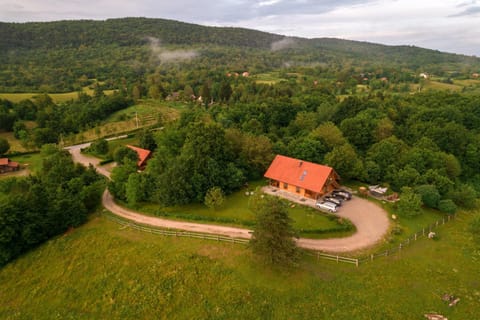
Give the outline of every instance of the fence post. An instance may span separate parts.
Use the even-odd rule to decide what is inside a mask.
[[[437,219],[436,223],[436,227],[438,227],[439,223]]]
[[[425,228],[422,228],[422,235],[425,236]]]
[[[386,250],[385,255],[386,256],[388,256],[388,250]]]
[[[357,257],[356,262],[356,267],[360,266],[359,265],[359,260]]]
[[[447,221],[450,221],[450,215],[447,216]]]
[[[317,260],[319,260],[320,256],[320,252],[317,251]]]
[[[444,225],[445,223],[445,218],[442,218],[442,221]]]
[[[374,257],[374,255],[372,253],[370,259],[371,257],[371,261],[373,261]]]
[[[407,246],[410,242],[410,238],[407,238]]]
[[[415,241],[417,241],[417,233],[415,233],[414,236]]]
[[[339,261],[339,256],[337,254],[336,258],[337,264]]]
[[[400,243],[399,247],[399,251],[401,251],[402,247],[402,243]]]

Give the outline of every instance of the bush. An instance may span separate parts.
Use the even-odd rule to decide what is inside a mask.
[[[456,212],[457,208],[457,207],[453,201],[449,199],[445,199],[439,201],[438,209],[442,212],[450,214],[454,214]]]
[[[419,195],[414,193],[412,189],[408,187],[402,187],[402,193],[400,199],[397,203],[397,206],[399,214],[405,217],[411,217],[419,215],[421,212],[421,207],[422,201]]]
[[[205,205],[209,208],[215,210],[220,209],[223,204],[225,200],[225,197],[220,187],[213,187],[207,191],[204,201]]]
[[[449,194],[449,198],[453,200],[456,205],[464,208],[469,209],[475,208],[476,204],[477,195],[476,191],[472,186],[465,184],[458,187],[453,191],[452,190]]]
[[[437,189],[434,185],[422,185],[417,187],[416,186],[415,190],[421,197],[422,201],[424,205],[430,208],[437,208],[441,197]]]
[[[109,146],[107,141],[105,139],[102,139],[95,141],[91,144],[89,149],[93,152],[99,154],[103,155],[107,154],[109,150]]]

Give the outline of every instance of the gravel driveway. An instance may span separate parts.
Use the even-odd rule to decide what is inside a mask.
[[[372,246],[382,239],[389,229],[389,220],[385,211],[375,204],[364,199],[354,197],[349,201],[345,201],[344,204],[337,213],[340,216],[348,219],[356,226],[357,232],[350,237],[326,239],[314,239],[300,238],[297,242],[298,246],[303,248],[331,252],[349,252],[367,248]],[[240,228],[176,221],[155,217],[147,216],[129,209],[124,208],[115,203],[111,194],[106,190],[103,195],[102,200],[104,207],[113,213],[124,218],[143,224],[164,228],[169,228],[188,231],[208,233],[247,239],[251,237],[251,230]],[[91,164],[95,166],[100,174],[110,177],[110,172],[98,165],[99,163],[98,159],[81,154],[80,149],[88,146],[90,144],[83,144],[66,148],[71,153],[74,160],[87,166]]]

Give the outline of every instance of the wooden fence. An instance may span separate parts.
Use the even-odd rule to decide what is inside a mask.
[[[328,254],[318,251],[306,251],[307,256],[312,256],[317,258],[317,260],[322,259],[324,259],[338,262],[353,264],[357,266],[358,268],[360,261],[358,258],[352,258],[335,255]]]
[[[385,257],[398,253],[399,253],[414,242],[419,239],[428,237],[429,233],[448,222],[453,221],[456,216],[454,215],[448,215],[448,216],[438,220],[431,224],[423,228],[419,231],[411,235],[406,239],[397,245],[393,246],[390,248],[384,251],[360,258],[359,259],[359,263],[363,263],[374,260],[378,258]]]
[[[106,218],[119,224],[137,230],[154,234],[167,236],[184,237],[201,239],[219,241],[232,243],[237,244],[246,244],[250,241],[247,239],[216,235],[201,233],[192,232],[176,230],[168,229],[163,229],[145,226],[131,221],[127,221],[122,219],[117,218],[109,214],[103,214]]]
[[[361,264],[383,257],[386,257],[400,252],[418,239],[428,237],[428,234],[440,226],[455,219],[455,215],[448,215],[445,219],[445,217],[424,228],[420,231],[413,234],[399,244],[384,251],[359,258],[344,257],[337,255],[333,255],[318,251],[313,251],[305,250],[306,255],[314,257],[318,260],[323,259],[344,263],[353,264],[357,267]],[[218,241],[227,242],[237,244],[248,244],[249,240],[247,239],[193,232],[156,228],[150,227],[133,222],[117,218],[109,214],[104,213],[103,216],[119,224],[138,230],[154,234],[167,236],[184,237]]]

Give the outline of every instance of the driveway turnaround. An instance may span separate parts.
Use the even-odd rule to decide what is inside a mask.
[[[298,246],[302,248],[335,253],[356,251],[373,246],[383,238],[389,229],[389,220],[385,211],[375,204],[364,199],[354,197],[349,201],[345,201],[343,206],[339,210],[337,214],[351,221],[357,229],[356,233],[351,236],[343,238],[321,239],[313,239],[301,238],[297,240]],[[102,198],[102,205],[114,214],[129,220],[142,224],[163,228],[168,228],[187,231],[204,233],[248,239],[251,237],[251,230],[240,228],[176,221],[144,215],[116,204],[111,194],[106,189]],[[73,160],[87,166],[91,164],[95,166],[100,174],[110,177],[110,173],[99,165],[98,159],[81,154],[80,149],[88,146],[90,144],[83,144],[66,148],[72,154]],[[278,196],[282,196],[279,192]]]

